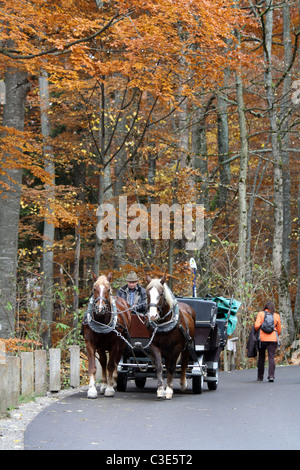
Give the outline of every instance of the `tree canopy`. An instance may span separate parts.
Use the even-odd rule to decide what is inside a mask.
[[[91,274],[113,271],[116,288],[133,268],[138,272],[142,283],[147,273],[161,275],[168,272],[170,285],[179,295],[192,293],[192,275],[188,262],[193,256],[197,263],[197,287],[199,295],[211,294],[234,295],[243,302],[239,335],[242,345],[253,316],[267,298],[273,299],[282,313],[288,343],[297,336],[300,311],[299,258],[299,4],[295,1],[178,0],[116,1],[86,0],[16,0],[2,2],[0,9],[1,34],[0,39],[1,80],[6,89],[6,99],[2,103],[1,123],[0,214],[3,264],[3,284],[0,317],[6,335],[12,335],[17,305],[24,315],[21,335],[28,335],[26,324],[33,312],[27,304],[33,290],[25,285],[32,279],[40,286],[36,316],[42,315],[48,329],[57,323],[74,327],[74,310],[82,315],[89,294]],[[111,204],[115,210],[117,235],[122,221],[121,197],[126,198],[126,224],[142,234],[143,223],[149,226],[145,238],[121,237],[98,239],[96,229],[100,219],[98,205]],[[151,207],[155,204],[179,207],[183,218],[185,205],[192,204],[194,212],[182,222],[182,238],[176,238],[177,219],[170,212],[169,231],[165,238],[160,225],[158,238],[151,237]],[[204,209],[204,229],[201,249],[186,250],[188,220],[195,224],[197,204]],[[7,317],[13,318],[8,327]],[[17,299],[16,285],[20,286]]]

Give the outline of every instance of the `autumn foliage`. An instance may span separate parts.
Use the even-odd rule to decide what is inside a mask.
[[[3,176],[15,168],[22,169],[22,193],[20,207],[18,274],[21,285],[26,277],[42,277],[43,225],[45,221],[55,226],[53,245],[54,261],[54,320],[73,326],[73,296],[79,291],[79,309],[83,312],[90,290],[91,271],[95,269],[96,211],[99,203],[110,202],[116,206],[119,195],[126,195],[130,204],[184,204],[191,201],[205,206],[206,237],[204,249],[199,253],[187,253],[183,242],[166,240],[127,240],[118,246],[112,239],[102,243],[98,267],[101,272],[113,271],[115,288],[124,282],[128,272],[135,268],[143,284],[146,271],[158,276],[168,271],[175,292],[191,295],[192,277],[188,264],[190,255],[197,257],[199,294],[213,293],[231,295],[238,290],[237,245],[240,130],[235,87],[236,73],[242,78],[249,149],[247,192],[252,233],[249,248],[254,276],[242,287],[251,297],[248,315],[253,315],[265,295],[277,296],[271,264],[273,207],[273,172],[269,125],[263,79],[265,64],[262,23],[259,16],[262,12],[255,2],[227,0],[141,0],[121,1],[74,0],[3,1],[0,11],[1,32],[0,61],[3,80],[6,73],[19,70],[27,73],[28,90],[23,129],[0,127],[2,151],[0,173],[0,190],[10,190],[10,183]],[[299,143],[297,111],[291,117],[290,127],[291,227],[290,238],[292,251],[297,249],[298,224],[296,205],[299,167],[296,149]],[[283,44],[283,18],[280,2],[274,2],[274,41],[275,81],[281,94],[284,55]],[[39,84],[38,79],[42,71],[47,73],[50,101],[47,113],[51,127],[50,136],[42,135]],[[291,38],[294,42],[295,57],[290,69],[292,80],[296,80],[299,12],[291,1]],[[295,303],[297,266],[291,258],[290,290]],[[221,141],[225,114],[227,125],[227,150],[222,150]],[[55,166],[55,176],[50,174],[45,164],[48,158]],[[77,260],[79,264],[79,281],[75,281],[74,271]],[[263,274],[258,268],[263,259],[266,267]],[[26,311],[25,305],[20,295],[21,310]],[[45,155],[45,145],[52,150]]]

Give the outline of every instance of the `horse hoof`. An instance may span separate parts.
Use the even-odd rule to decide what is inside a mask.
[[[172,399],[173,395],[173,390],[171,388],[167,387],[165,394],[165,398],[168,399]]]
[[[105,390],[104,395],[107,397],[113,397],[115,393],[115,391],[113,387],[107,387]]]
[[[101,395],[105,394],[105,391],[107,387],[108,386],[104,384],[100,386],[100,393]]]
[[[93,399],[97,398],[97,392],[96,388],[92,388],[88,390],[87,397],[91,399]]]
[[[185,392],[186,391],[188,386],[187,382],[186,382],[182,384],[180,384],[180,390],[181,392]]]
[[[163,388],[162,389],[158,389],[157,392],[157,398],[160,399],[164,399],[165,397],[165,392]]]

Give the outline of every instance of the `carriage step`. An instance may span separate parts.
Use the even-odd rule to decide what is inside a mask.
[[[199,376],[203,375],[206,376],[207,370],[207,369],[206,365],[203,366],[195,365],[194,366],[192,369],[191,374],[194,376]]]
[[[128,372],[127,368],[138,368],[141,370],[146,371],[148,368],[148,364],[142,364],[126,363],[119,363],[118,367],[118,371],[127,372]],[[125,370],[122,369],[125,368]]]

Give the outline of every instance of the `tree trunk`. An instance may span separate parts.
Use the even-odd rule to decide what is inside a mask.
[[[230,164],[223,164],[224,161],[228,160],[229,156],[229,137],[228,120],[227,103],[225,97],[221,91],[218,95],[218,149],[220,169],[220,184],[218,198],[218,207],[222,208],[226,205],[228,191],[228,187],[230,183]],[[225,73],[224,85],[226,86],[229,79],[229,72],[227,69]]]
[[[247,223],[247,182],[248,160],[249,157],[248,152],[248,145],[247,128],[245,116],[242,81],[239,73],[236,73],[236,86],[237,104],[239,119],[241,150],[240,162],[239,179],[239,226],[238,249],[238,263],[239,277],[242,285],[244,284],[248,270],[248,261],[246,258]]]
[[[73,286],[74,290],[73,297],[73,327],[75,328],[76,327],[78,322],[78,318],[77,313],[78,315],[79,301],[79,279],[80,257],[80,246],[81,244],[80,239],[81,241],[80,234],[80,221],[78,221],[78,223],[75,228],[75,246],[74,263]]]
[[[241,321],[239,323],[238,333],[239,337],[240,357],[241,363],[244,364],[246,355],[245,339],[247,334],[247,309],[246,292],[245,288],[246,278],[249,274],[249,261],[246,256],[247,252],[247,228],[248,218],[247,195],[247,179],[249,152],[248,151],[248,137],[243,94],[243,86],[240,74],[236,71],[236,85],[237,107],[239,119],[240,141],[241,150],[240,151],[240,158],[239,181],[238,187],[239,191],[239,209],[238,232],[238,288],[237,297],[241,300],[242,304],[240,314]]]
[[[49,103],[49,89],[48,76],[47,72],[42,71],[39,78],[40,100],[41,122],[41,128],[43,140],[44,167],[51,177],[51,183],[45,185],[46,193],[46,199],[45,203],[46,211],[46,215],[44,219],[43,242],[42,272],[43,294],[43,299],[41,311],[41,315],[44,326],[42,337],[44,348],[51,348],[51,325],[53,321],[53,250],[55,230],[54,224],[52,219],[53,209],[53,205],[55,197],[55,169],[53,151],[52,147],[49,143],[49,139],[51,132],[51,125],[49,117],[50,104]]]
[[[282,344],[290,344],[294,337],[294,323],[292,314],[289,289],[288,288],[288,278],[283,261],[283,241],[284,231],[283,222],[284,218],[283,211],[283,185],[282,162],[282,156],[280,150],[279,127],[278,129],[279,115],[276,104],[275,87],[272,78],[272,43],[273,21],[273,4],[272,0],[268,0],[266,6],[263,22],[265,67],[265,85],[269,116],[273,157],[274,165],[273,176],[274,198],[274,220],[273,243],[273,264],[274,272],[278,282],[279,310],[281,317],[283,327],[282,340]]]
[[[99,141],[99,149],[100,155],[99,155],[102,167],[100,171],[99,180],[98,205],[102,205],[104,202],[108,202],[113,197],[112,190],[110,168],[110,163],[108,163],[108,158],[105,154],[106,132],[106,120],[105,115],[107,110],[106,109],[105,91],[104,82],[100,84],[100,118]],[[102,251],[102,241],[96,234],[96,240],[94,261],[93,270],[98,277],[100,269],[100,263]]]
[[[283,193],[283,265],[287,276],[289,276],[290,270],[291,233],[291,209],[290,205],[291,201],[291,185],[290,170],[289,151],[287,150],[290,146],[290,139],[289,130],[291,101],[290,103],[291,89],[291,74],[287,73],[284,79],[281,102],[281,108],[280,119],[282,139],[280,141],[281,145],[282,161]],[[284,67],[286,71],[291,61],[292,53],[292,49],[290,25],[290,9],[289,5],[283,5],[283,29],[284,51]]]
[[[196,182],[201,185],[196,202],[203,205],[206,212],[210,212],[209,187],[209,175],[208,168],[207,145],[205,122],[206,115],[202,113],[198,107],[195,112],[195,123],[192,128],[191,145],[191,152],[193,160],[193,167],[200,172],[200,175],[196,177]],[[197,292],[199,296],[203,296],[207,294],[208,290],[207,284],[209,283],[211,275],[210,242],[210,237],[212,226],[212,218],[204,218],[204,244],[201,250],[195,254],[195,258],[197,265],[197,272],[198,272],[201,284],[197,286]],[[206,108],[208,110],[209,103]]]
[[[148,183],[149,185],[154,187],[155,185],[156,171],[156,156],[150,151],[149,150],[148,159]],[[151,240],[151,236],[146,242],[147,246],[147,260],[151,265],[151,260],[153,260],[155,255],[155,252],[156,240]],[[155,203],[155,196],[148,194],[148,202],[149,208],[152,203]]]
[[[17,166],[6,169],[6,175],[0,175],[0,180],[5,185],[4,189],[0,184],[1,191],[0,196],[0,336],[6,338],[14,335],[16,300],[17,264],[19,218],[21,191],[22,175],[22,167]],[[20,131],[24,131],[25,102],[29,86],[26,73],[13,69],[9,69],[6,73],[5,77],[6,95],[6,103],[3,109],[3,127],[14,128]],[[3,160],[4,167],[5,169],[5,154]],[[9,156],[10,162],[13,159]]]
[[[294,316],[296,328],[296,332],[299,333],[300,329],[300,179],[299,177],[298,190],[298,197],[297,206],[298,214],[297,212],[298,224],[298,250],[297,267],[297,271],[298,275],[297,280],[297,291],[295,305],[295,309]]]
[[[75,227],[75,248],[74,261],[73,284],[74,289],[73,298],[73,310],[74,314],[73,323],[74,329],[78,322],[78,316],[77,316],[79,305],[79,277],[80,267],[81,245],[81,236],[80,231],[81,223],[80,219],[81,215],[81,211],[79,211],[78,216],[78,221]],[[85,162],[81,162],[74,166],[74,184],[77,189],[78,187],[78,195],[77,197],[81,205],[83,205],[85,200],[86,174],[86,166]]]
[[[115,174],[118,175],[115,180],[113,190],[116,203],[115,204],[116,210],[119,206],[119,197],[124,193],[123,187],[126,182],[126,174],[127,170],[126,165],[126,148],[122,145],[123,143],[124,135],[126,135],[126,125],[125,121],[124,116],[120,116],[120,119],[118,124],[119,130],[117,137],[116,135],[117,144],[119,151],[115,158]],[[119,268],[126,263],[126,255],[125,251],[126,245],[126,240],[117,234],[116,239],[113,240],[114,246],[114,267]],[[117,105],[116,109],[121,109],[122,105],[122,101],[123,97],[122,94],[116,91],[115,96],[116,105]],[[119,218],[119,225],[120,223],[120,216]],[[126,229],[127,232],[127,226]]]

